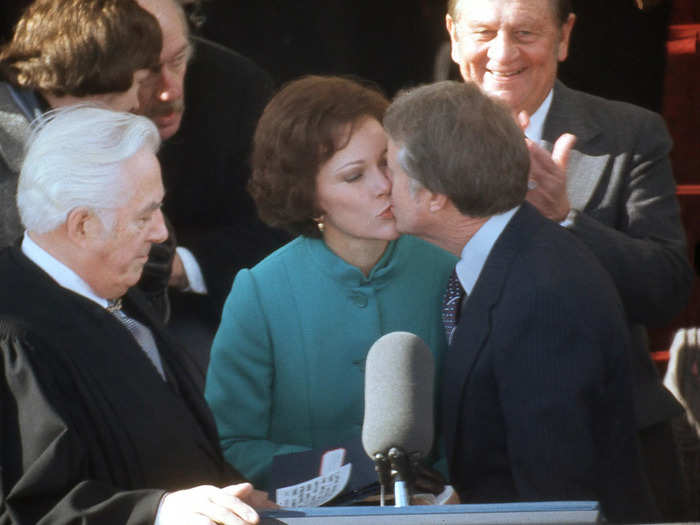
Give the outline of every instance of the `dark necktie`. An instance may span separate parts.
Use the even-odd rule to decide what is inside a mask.
[[[150,361],[164,380],[166,379],[161,359],[155,340],[151,331],[148,327],[136,320],[127,316],[121,308],[122,304],[120,299],[115,301],[111,301],[107,309],[111,313],[126,327],[133,336]]]
[[[456,271],[453,271],[448,281],[447,288],[443,297],[442,316],[443,323],[449,345],[452,340],[459,318],[459,312],[461,303],[465,294],[465,292],[461,285],[457,276]]]

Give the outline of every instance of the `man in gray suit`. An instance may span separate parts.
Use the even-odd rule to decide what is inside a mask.
[[[575,20],[569,0],[449,0],[446,24],[452,42],[452,56],[465,80],[472,80],[508,105],[525,130],[532,165],[527,198],[543,215],[569,229],[591,249],[612,277],[625,306],[632,337],[630,358],[635,381],[635,412],[647,470],[659,507],[667,518],[677,518],[684,505],[677,499],[682,492],[680,469],[669,421],[681,411],[677,402],[662,385],[649,354],[645,325],[667,321],[686,305],[692,278],[669,159],[671,140],[660,116],[632,105],[610,101],[569,89],[556,79],[558,63],[567,57],[569,40]]]

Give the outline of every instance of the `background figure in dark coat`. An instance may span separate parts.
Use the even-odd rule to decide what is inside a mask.
[[[141,6],[157,18],[163,34],[163,45],[159,69],[141,86],[139,111],[155,122],[165,143],[159,155],[167,191],[163,209],[173,226],[178,245],[170,279],[172,308],[169,329],[188,349],[205,370],[208,363],[209,348],[236,271],[242,267],[250,267],[283,243],[288,237],[265,226],[257,217],[253,203],[245,188],[249,174],[249,157],[253,131],[272,90],[272,83],[267,74],[246,58],[221,46],[197,37],[191,38],[184,11],[176,0],[138,0]]]
[[[243,498],[256,505],[267,505],[266,498],[249,484],[229,485],[243,479],[223,459],[212,417],[198,387],[202,379],[190,358],[172,341],[138,289],[129,290],[140,278],[151,244],[168,237],[160,207],[164,193],[156,152],[160,142],[157,128],[147,118],[91,107],[59,109],[30,140],[18,187],[18,209],[26,231],[21,244],[0,251],[0,345],[3,375],[0,383],[2,500],[0,522],[19,525],[48,521],[52,523],[147,524],[176,525],[204,516],[216,520],[237,515],[247,523],[258,518]]]
[[[475,84],[447,81],[409,91],[395,99],[383,120],[389,137],[388,162],[392,178],[392,205],[399,231],[417,235],[461,257],[455,273],[465,294],[457,311],[458,323],[454,324],[447,309],[444,318],[450,341],[442,373],[440,416],[450,474],[463,502],[558,500],[599,500],[606,518],[614,522],[655,520],[658,516],[642,466],[633,409],[633,393],[628,358],[628,331],[622,306],[613,283],[591,252],[571,234],[541,215],[524,199],[528,190],[529,156],[522,134],[507,108],[486,96]]]
[[[276,83],[281,84],[303,75],[314,73],[358,76],[375,82],[389,95],[406,86],[432,79],[435,54],[444,37],[440,24],[444,17],[444,3],[433,0],[385,0],[381,2],[370,0],[298,0],[294,2],[283,0],[270,0],[263,2],[234,2],[227,0],[203,0],[197,10],[204,16],[200,34],[210,39],[237,50],[252,59],[272,75]],[[260,38],[264,34],[275,38]]]
[[[162,166],[166,195],[163,209],[173,226],[178,243],[191,251],[200,265],[207,289],[207,295],[171,290],[172,314],[170,329],[187,341],[189,336],[183,328],[182,323],[212,334],[218,325],[224,301],[231,288],[233,277],[238,269],[254,265],[287,239],[286,235],[265,225],[259,220],[252,200],[246,189],[250,169],[249,160],[252,137],[257,120],[272,91],[272,83],[266,73],[245,57],[222,46],[198,37],[193,37],[194,55],[188,66],[185,78],[185,110],[179,131],[164,143],[158,155]],[[201,362],[206,369],[207,359]],[[198,359],[207,357],[197,354]]]

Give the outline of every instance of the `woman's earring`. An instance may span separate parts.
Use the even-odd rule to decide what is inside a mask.
[[[317,223],[318,230],[322,233],[324,232],[325,228],[324,220],[324,216],[323,215],[318,218],[316,218],[312,219]]]

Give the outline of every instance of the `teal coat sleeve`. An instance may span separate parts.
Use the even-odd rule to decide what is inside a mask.
[[[239,467],[241,472],[252,481],[260,483],[262,474],[267,471],[274,455],[308,450],[308,447],[274,442],[269,440],[274,370],[273,347],[270,340],[269,319],[264,315],[256,283],[249,270],[241,270],[237,275],[223,311],[221,324],[213,343],[211,362],[207,377],[205,396],[215,416],[224,456],[228,462]]]

